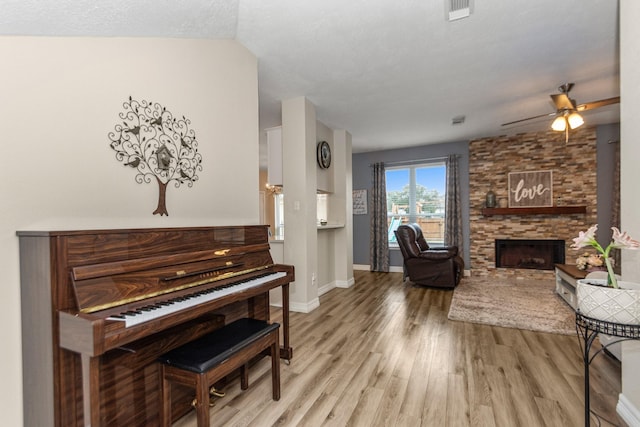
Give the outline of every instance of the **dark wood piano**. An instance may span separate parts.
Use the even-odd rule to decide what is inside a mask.
[[[24,426],[158,426],[160,397],[159,376],[155,360],[161,354],[242,317],[269,320],[269,291],[280,287],[282,291],[282,342],[281,357],[290,360],[293,354],[289,342],[289,283],[295,279],[293,266],[274,264],[269,252],[267,226],[222,226],[206,227],[81,231],[18,232],[20,248],[22,307]],[[189,411],[193,390],[174,390],[172,404],[177,418]]]

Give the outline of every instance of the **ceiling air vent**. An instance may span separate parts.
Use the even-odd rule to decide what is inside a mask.
[[[445,0],[445,8],[447,15],[448,21],[452,21],[460,19],[469,17],[472,11],[473,7],[473,0]]]
[[[453,117],[452,121],[452,125],[459,125],[464,123],[466,118],[464,115],[459,115],[461,116],[457,116]]]

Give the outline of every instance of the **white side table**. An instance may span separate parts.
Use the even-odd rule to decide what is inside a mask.
[[[578,269],[575,265],[565,264],[555,264],[556,292],[575,310],[577,306],[576,295],[576,288],[577,280],[585,278],[586,272]]]

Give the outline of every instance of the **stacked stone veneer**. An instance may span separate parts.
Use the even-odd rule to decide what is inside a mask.
[[[577,254],[570,246],[573,238],[590,226],[597,223],[596,198],[596,128],[586,126],[570,133],[569,143],[565,143],[564,133],[550,131],[471,140],[469,148],[470,164],[470,266],[472,275],[511,278],[553,278],[553,271],[543,270],[496,268],[494,243],[495,239],[565,239],[565,255],[567,263],[572,263]],[[567,215],[509,215],[483,216],[481,210],[484,206],[487,192],[491,190],[495,193],[497,201],[508,198],[508,172],[538,171],[551,170],[553,174],[553,194],[554,206],[586,205],[588,213]]]

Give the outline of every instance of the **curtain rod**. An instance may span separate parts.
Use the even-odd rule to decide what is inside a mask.
[[[431,161],[436,161],[447,160],[449,156],[445,156],[443,157],[436,157],[421,159],[416,159],[403,161],[387,162],[382,162],[386,166],[400,165],[417,163],[421,163]],[[459,155],[455,155],[456,158],[460,158],[462,156],[458,154]],[[371,167],[375,164],[369,164],[370,168]]]

